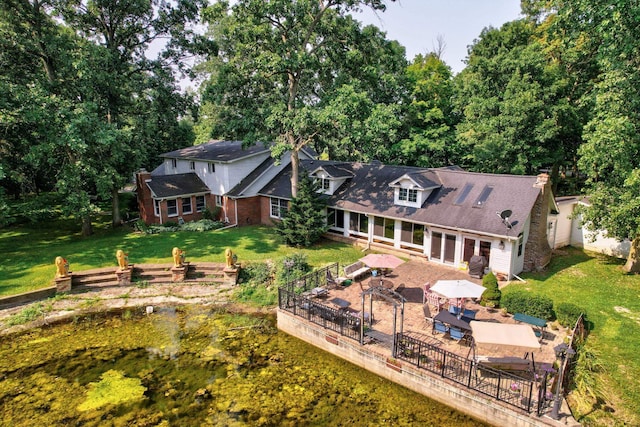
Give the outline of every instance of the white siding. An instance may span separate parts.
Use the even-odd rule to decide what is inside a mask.
[[[556,233],[549,233],[549,244],[554,249],[560,248],[571,244],[572,226],[572,222],[570,215],[572,214],[575,203],[558,203],[559,212],[555,217],[555,222],[553,230]],[[553,218],[550,214],[549,219]]]

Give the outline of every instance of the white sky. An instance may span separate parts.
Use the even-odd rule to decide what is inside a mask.
[[[500,28],[504,23],[520,18],[520,0],[396,0],[396,2],[387,1],[387,10],[383,13],[374,14],[368,9],[355,17],[365,24],[373,24],[387,33],[387,39],[396,40],[405,47],[407,59],[412,60],[418,54],[425,54],[434,50],[439,35],[444,39],[445,47],[442,59],[456,74],[466,66],[463,62],[467,56],[467,48],[480,34],[483,28],[488,27]]]

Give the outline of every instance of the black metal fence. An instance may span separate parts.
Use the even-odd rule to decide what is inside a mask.
[[[535,406],[533,400],[535,384],[533,379],[523,377],[486,366],[412,337],[399,333],[396,337],[396,358],[407,362],[445,378],[516,407],[523,409],[530,413]]]

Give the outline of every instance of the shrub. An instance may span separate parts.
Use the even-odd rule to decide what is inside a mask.
[[[573,327],[575,323],[581,314],[585,313],[586,318],[586,314],[585,310],[571,303],[559,303],[557,306],[555,311],[557,320],[562,326],[567,327]]]
[[[203,219],[203,220],[188,222],[182,225],[180,228],[181,231],[193,231],[200,232],[212,230],[222,228],[223,224],[218,221],[214,221],[207,219]]]
[[[498,286],[498,282],[496,276],[491,272],[483,277],[482,285],[487,289],[483,293],[481,297],[481,304],[486,305],[489,301],[496,307],[500,305],[501,296],[501,292]]]
[[[553,303],[552,299],[539,295],[535,295],[523,290],[515,290],[517,291],[506,292],[502,298],[502,305],[511,313],[521,313],[548,320],[554,319]]]
[[[280,264],[276,276],[276,282],[279,286],[304,275],[310,271],[311,267],[308,262],[305,254],[301,253],[295,253],[295,254],[285,257]]]
[[[248,263],[243,265],[239,273],[239,280],[241,284],[257,284],[270,285],[273,279],[273,268],[269,263],[263,262],[256,262],[252,263]]]
[[[202,217],[205,219],[213,221],[218,221],[220,216],[221,211],[221,207],[217,206],[213,207],[215,208],[209,209],[208,207],[203,210],[202,213]]]
[[[327,230],[326,219],[324,211],[326,207],[326,200],[322,198],[318,192],[319,184],[313,181],[304,173],[300,179],[297,196],[291,200],[287,213],[281,221],[276,224],[276,233],[281,236],[285,244],[291,246],[309,246],[318,241]]]

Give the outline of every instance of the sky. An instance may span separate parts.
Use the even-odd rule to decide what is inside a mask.
[[[520,15],[520,0],[398,0],[387,2],[387,8],[385,12],[374,14],[368,9],[355,17],[365,24],[373,24],[387,33],[387,39],[396,40],[405,47],[407,59],[411,60],[418,54],[425,54],[434,50],[437,45],[438,36],[444,39],[445,47],[442,57],[443,61],[452,68],[454,73],[458,73],[465,67],[464,60],[467,56],[467,48],[480,34],[483,28],[488,27],[500,28],[504,23],[518,19]]]

